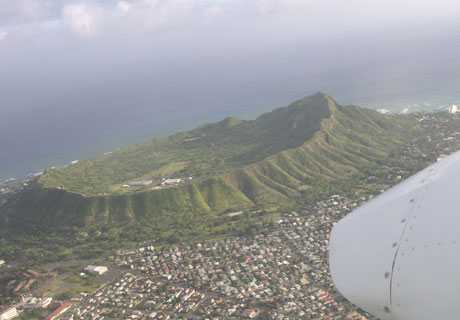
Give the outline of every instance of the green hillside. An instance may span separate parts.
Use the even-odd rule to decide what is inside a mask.
[[[133,190],[120,190],[120,186],[136,179],[158,179],[162,177],[191,177],[205,179],[213,175],[256,162],[285,149],[298,147],[311,138],[319,130],[323,120],[330,117],[331,113],[328,98],[320,94],[300,100],[285,108],[280,108],[270,113],[264,114],[252,122],[233,118],[228,118],[217,123],[204,125],[194,130],[155,140],[100,157],[80,162],[67,168],[49,170],[39,179],[39,183],[48,188],[62,187],[66,190],[86,195],[101,195],[105,193],[124,192]]]
[[[260,207],[278,206],[301,200],[314,190],[335,183],[341,183],[363,170],[370,170],[393,153],[398,152],[407,142],[408,137],[417,124],[412,116],[391,116],[354,106],[340,106],[329,96],[318,93],[249,121],[233,118],[227,118],[217,123],[207,124],[193,130],[154,140],[95,158],[83,161],[65,168],[48,170],[26,190],[7,204],[7,208],[16,218],[30,223],[51,226],[123,226],[139,224],[146,224],[158,229],[167,228],[172,230],[188,226],[205,224],[226,211]],[[170,178],[184,179],[180,184],[172,186],[162,186],[161,181]],[[133,181],[150,181],[146,186],[133,186]]]

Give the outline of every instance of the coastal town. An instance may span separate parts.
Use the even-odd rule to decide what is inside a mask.
[[[273,231],[266,234],[258,234],[254,238],[240,237],[211,242],[157,249],[151,246],[122,251],[109,259],[115,267],[125,271],[122,276],[91,296],[84,298],[74,310],[74,314],[80,319],[100,319],[113,316],[128,319],[159,319],[182,318],[195,319],[244,318],[287,319],[303,318],[308,319],[365,319],[368,315],[345,301],[334,288],[328,270],[328,235],[335,221],[367,199],[362,198],[358,202],[336,195],[326,201],[318,202],[313,215],[306,211],[289,213],[274,222]]]
[[[152,242],[114,251],[106,257],[72,271],[76,277],[91,278],[100,281],[100,285],[91,292],[82,291],[75,295],[67,297],[35,296],[36,291],[19,288],[13,298],[0,307],[0,319],[51,319],[230,319],[375,319],[344,299],[335,288],[329,273],[328,260],[328,241],[330,232],[335,223],[359,206],[431,163],[442,160],[445,156],[460,149],[460,134],[455,115],[440,114],[419,114],[420,132],[401,156],[387,165],[383,165],[371,175],[365,177],[357,187],[342,194],[334,194],[312,204],[290,212],[282,212],[267,223],[261,232],[248,236],[236,236],[168,245]],[[32,270],[27,272],[27,284],[30,279],[42,279],[44,283],[57,276],[52,273],[42,273]],[[3,201],[28,181],[1,186]],[[14,291],[21,282],[17,281],[1,289],[4,293]],[[0,277],[12,262],[0,260]],[[34,318],[34,313],[42,316]]]
[[[57,306],[58,313],[66,312],[61,319],[173,319],[177,318],[192,319],[256,318],[269,319],[345,319],[368,319],[368,315],[347,302],[334,288],[328,270],[328,235],[335,221],[365,201],[366,196],[354,201],[334,194],[330,199],[317,203],[312,213],[305,211],[288,213],[273,222],[273,230],[265,234],[259,234],[252,238],[244,237],[230,238],[212,242],[206,242],[160,248],[148,246],[122,250],[110,257],[106,263],[109,269],[116,269],[120,275],[92,294],[81,292],[79,296],[71,299],[70,303]],[[14,307],[26,310],[27,301],[22,301]],[[36,309],[49,306],[37,302]],[[98,269],[94,266],[87,266],[86,271]],[[105,265],[102,270],[101,275],[108,271]]]

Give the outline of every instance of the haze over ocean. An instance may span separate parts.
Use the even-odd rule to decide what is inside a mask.
[[[255,1],[235,0],[47,0],[0,0],[0,181],[38,172],[52,166],[61,166],[77,159],[82,159],[221,119],[227,116],[250,118],[318,91],[328,93],[341,104],[352,104],[397,112],[421,109],[430,110],[460,101],[459,86],[460,62],[458,58],[460,47],[459,21],[460,2],[421,0],[262,0]]]
[[[210,93],[196,96],[195,100],[190,99],[182,104],[178,100],[172,108],[165,100],[164,109],[150,108],[148,103],[131,107],[130,110],[98,108],[90,112],[72,112],[68,109],[56,110],[51,109],[35,110],[22,114],[11,116],[10,121],[0,120],[0,181],[14,177],[20,177],[39,172],[52,166],[63,166],[74,160],[96,156],[115,149],[146,141],[182,130],[191,129],[206,122],[217,121],[227,116],[234,116],[250,119],[279,106],[286,105],[296,99],[315,92],[296,88],[285,88],[283,92],[277,92],[280,96],[275,96],[272,89],[253,87],[251,92],[243,92],[239,94],[223,94],[212,97]],[[446,106],[460,100],[453,92],[447,92],[434,101],[420,93],[419,98],[407,99],[392,96],[377,98],[349,94],[331,94],[341,104],[356,104],[376,109],[383,108],[396,113],[412,105],[411,111],[421,110],[430,111],[441,105]],[[426,90],[430,89],[428,83]]]

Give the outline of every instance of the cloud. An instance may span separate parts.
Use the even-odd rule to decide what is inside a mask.
[[[124,14],[128,12],[132,7],[132,4],[125,1],[121,1],[117,4],[117,8],[120,12]]]
[[[21,13],[27,17],[34,18],[42,17],[48,13],[52,5],[53,4],[49,1],[39,1],[24,0],[20,1],[20,7]]]
[[[37,37],[42,37],[44,32],[53,32],[55,35],[58,28],[63,34],[69,31],[83,38],[98,36],[128,34],[140,34],[154,30],[179,27],[233,21],[250,18],[265,18],[275,16],[304,15],[305,20],[299,28],[331,28],[341,24],[354,25],[356,30],[363,30],[374,25],[420,23],[434,23],[458,18],[454,13],[460,11],[460,4],[451,0],[439,0],[439,4],[428,0],[407,0],[402,2],[398,0],[252,0],[54,0],[0,0],[0,28],[7,30],[13,28],[29,28],[32,23],[40,30],[40,25],[53,20],[53,28],[44,28],[37,33]]]
[[[317,1],[313,0],[254,0],[253,4],[257,10],[258,13],[266,14],[266,13],[270,14],[277,13],[281,11],[294,9],[309,5]]]
[[[102,2],[90,1],[66,4],[62,10],[62,21],[70,30],[79,36],[85,37],[108,34],[112,32],[117,34],[124,33],[136,33],[163,28],[167,28],[194,22],[207,20],[211,15],[216,15],[220,9],[216,6],[208,6],[202,7],[202,0],[136,0],[134,1]]]
[[[64,24],[70,27],[70,29],[78,35],[84,37],[96,35],[101,25],[103,18],[104,13],[102,8],[97,5],[88,3],[77,3],[75,4],[70,4],[63,7],[62,12],[62,17]]]
[[[322,0],[179,0],[29,0],[0,0],[0,26],[7,26],[11,28],[19,28],[39,22],[54,21],[54,25],[61,25],[81,37],[86,37],[105,34],[113,30],[118,32],[137,33],[152,30],[180,26],[186,24],[196,24],[214,22],[220,19],[231,19],[243,17],[273,14],[305,6]]]
[[[222,8],[218,6],[211,6],[213,7],[206,8],[204,12],[204,20],[205,22],[209,22],[219,18],[219,17],[223,12]]]
[[[171,0],[167,1],[161,0],[138,0],[127,4],[123,1],[117,5],[125,10],[125,15],[118,21],[114,21],[114,23],[118,23],[132,29],[153,29],[161,27],[169,27],[191,21],[194,19],[194,15],[199,4],[199,1],[195,0]]]
[[[48,18],[52,15],[59,15],[59,12],[64,3],[69,0],[13,0],[15,1],[7,0],[0,0],[0,25],[13,25],[27,23],[38,20]]]
[[[5,30],[0,30],[0,41],[1,41],[5,40],[8,34],[9,33]]]

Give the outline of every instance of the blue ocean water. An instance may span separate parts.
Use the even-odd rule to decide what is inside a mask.
[[[16,177],[22,177],[40,172],[52,166],[61,167],[72,161],[84,159],[102,154],[113,150],[177,132],[190,129],[207,122],[217,121],[229,115],[249,119],[317,91],[325,91],[336,99],[341,104],[355,104],[376,109],[385,109],[394,113],[425,110],[441,109],[456,101],[460,101],[454,90],[450,92],[432,92],[423,90],[420,94],[412,94],[410,98],[390,90],[386,90],[387,94],[378,94],[375,88],[365,94],[350,91],[346,88],[334,87],[324,90],[306,90],[299,84],[292,86],[274,84],[256,87],[240,91],[236,95],[234,91],[196,94],[154,101],[140,101],[129,104],[98,106],[89,105],[78,108],[39,108],[22,112],[2,114],[0,118],[0,181]]]

